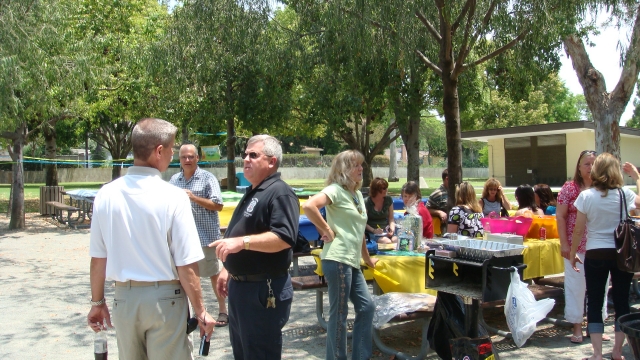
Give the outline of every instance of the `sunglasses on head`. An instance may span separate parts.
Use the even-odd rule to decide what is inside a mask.
[[[586,154],[590,154],[597,155],[596,151],[592,150],[585,150],[580,153],[580,157],[581,157]]]

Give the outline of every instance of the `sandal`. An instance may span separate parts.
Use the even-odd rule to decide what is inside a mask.
[[[219,313],[216,322],[217,323],[213,325],[216,327],[224,327],[228,325],[229,319],[228,314],[224,313]]]
[[[570,338],[571,343],[577,344],[581,344],[583,342],[583,338],[582,335],[572,335]]]

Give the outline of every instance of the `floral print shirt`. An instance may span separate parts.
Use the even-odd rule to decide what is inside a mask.
[[[579,185],[573,181],[566,181],[558,195],[557,203],[568,206],[566,217],[566,235],[569,246],[572,246],[572,237],[576,222],[577,214],[577,210],[574,204],[575,200],[577,199],[581,191]],[[585,229],[579,246],[577,252],[583,254],[586,252],[587,229]]]
[[[453,224],[458,225],[458,234],[475,238],[482,238],[484,233],[483,226],[480,219],[484,217],[482,213],[475,213],[470,210],[460,206],[453,207],[449,213],[448,224]]]

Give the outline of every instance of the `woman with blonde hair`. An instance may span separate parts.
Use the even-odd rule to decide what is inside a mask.
[[[456,186],[455,199],[456,197],[456,204],[449,213],[447,229],[447,233],[456,233],[469,237],[482,238],[484,233],[483,226],[480,219],[484,217],[473,187],[469,182],[464,182]]]
[[[485,182],[481,198],[478,203],[482,209],[482,212],[485,217],[493,212],[498,216],[509,216],[507,211],[511,209],[511,206],[503,191],[502,187],[499,181],[494,178],[490,178]]]
[[[364,239],[365,228],[367,221],[367,214],[363,198],[360,190],[362,179],[364,157],[359,151],[349,150],[340,153],[333,159],[329,176],[326,181],[326,187],[319,193],[309,199],[303,206],[304,211],[308,218],[319,230],[324,246],[320,256],[325,279],[328,284],[328,296],[330,305],[326,347],[326,359],[347,359],[347,328],[348,300],[352,301],[356,315],[352,335],[352,359],[367,359],[372,357],[373,318],[375,310],[375,305],[370,295],[366,281],[360,269],[361,257],[369,267],[375,267],[376,259],[369,256]],[[319,211],[324,206],[326,210],[326,222]]]
[[[629,290],[631,281],[634,274],[618,269],[616,259],[617,253],[613,234],[621,219],[622,201],[629,210],[640,206],[640,198],[632,191],[623,187],[623,179],[618,159],[606,152],[596,158],[590,173],[592,187],[580,193],[574,204],[577,210],[577,215],[569,258],[571,262],[571,267],[577,272],[581,272],[576,263],[583,263],[587,294],[587,329],[590,335],[594,355],[589,359],[596,360],[602,359],[602,338],[604,331],[604,319],[601,311],[605,297],[603,289],[607,286],[609,275],[612,283],[611,295],[615,310],[615,330],[614,343],[611,359],[622,359],[622,347],[625,337],[619,326],[618,318],[630,312],[629,300]],[[640,175],[634,165],[625,162],[624,169],[635,181],[640,189]],[[588,230],[584,262],[577,254],[584,231],[588,226]]]

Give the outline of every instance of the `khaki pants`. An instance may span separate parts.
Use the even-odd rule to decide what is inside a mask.
[[[192,359],[192,345],[186,333],[186,324],[188,313],[188,304],[186,295],[180,284],[158,285],[134,287],[126,286],[116,286],[112,314],[116,332],[120,360]]]

